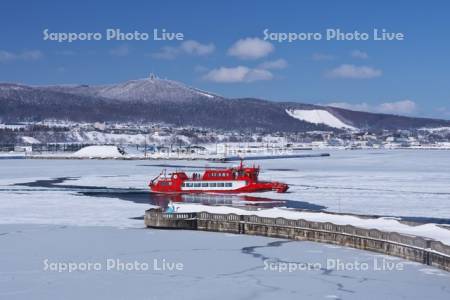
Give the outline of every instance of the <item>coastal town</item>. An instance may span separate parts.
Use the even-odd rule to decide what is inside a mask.
[[[368,149],[407,149],[450,150],[450,127],[392,130],[366,131],[362,130],[354,131],[344,130],[267,133],[263,131],[257,132],[214,130],[191,127],[174,127],[161,124],[96,123],[46,122],[38,123],[0,124],[0,153],[33,154],[43,154],[75,152],[86,146],[101,145],[112,145],[117,146],[127,152],[151,157],[154,153],[179,154],[208,154],[241,155],[252,153],[265,153],[280,154],[304,150],[337,149],[347,150]]]

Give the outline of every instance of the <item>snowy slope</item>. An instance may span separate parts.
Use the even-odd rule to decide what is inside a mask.
[[[329,112],[325,110],[316,109],[312,110],[301,110],[295,109],[297,110],[286,110],[287,114],[294,118],[311,123],[318,124],[324,124],[336,128],[340,128],[354,130],[358,129],[347,124],[346,124]]]

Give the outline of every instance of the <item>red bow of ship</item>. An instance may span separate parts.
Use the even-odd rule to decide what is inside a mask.
[[[185,172],[179,171],[168,173],[164,171],[150,182],[149,186],[153,192],[168,193],[245,193],[271,191],[275,191],[279,193],[283,193],[287,191],[289,187],[286,183],[267,181],[259,181],[258,178],[260,169],[257,167],[245,167],[242,162],[239,166],[225,169],[208,169],[202,174],[198,173],[194,173],[189,177]]]

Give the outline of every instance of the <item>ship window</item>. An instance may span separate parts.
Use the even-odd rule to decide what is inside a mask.
[[[212,187],[216,187],[216,183],[209,183],[209,186]]]
[[[218,184],[217,182],[217,187],[224,187],[224,183],[223,182],[219,182]]]
[[[185,186],[188,187],[192,187],[192,183],[185,183]]]
[[[194,187],[199,187],[202,185],[199,183],[194,183]]]
[[[225,183],[225,186],[228,187],[232,187],[232,183]]]
[[[208,187],[208,183],[202,183],[202,187]]]
[[[180,186],[185,187],[185,183],[184,183]]]

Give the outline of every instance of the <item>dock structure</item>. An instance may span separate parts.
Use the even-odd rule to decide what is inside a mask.
[[[262,217],[254,215],[218,214],[203,212],[181,213],[165,213],[160,208],[146,210],[144,219],[146,226],[150,228],[198,230],[229,233],[255,235],[277,238],[327,243],[371,251],[398,257],[436,267],[450,272],[450,247],[438,241],[421,237],[391,232],[386,232],[375,229],[368,229],[360,228],[350,225],[338,225],[327,222],[314,222],[301,219],[295,220],[291,219]]]

